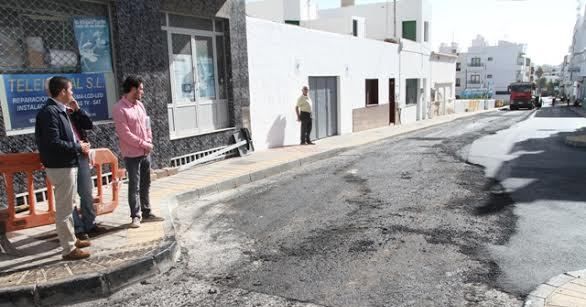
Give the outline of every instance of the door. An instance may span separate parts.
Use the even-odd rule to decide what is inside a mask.
[[[394,79],[389,79],[389,124],[395,124],[396,122],[396,116],[395,87],[395,79],[393,78]]]
[[[309,77],[310,97],[313,103],[312,109],[313,122],[311,135],[311,139],[319,139],[335,135],[337,134],[337,120],[338,116],[337,111],[337,77]]]

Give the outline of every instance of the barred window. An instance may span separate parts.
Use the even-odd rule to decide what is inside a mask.
[[[3,0],[0,4],[0,99],[6,132],[30,133],[34,125],[35,115],[46,101],[45,80],[55,75],[63,75],[73,81],[75,99],[96,120],[106,120],[110,118],[110,109],[116,98],[110,35],[109,5],[93,2],[58,0]]]

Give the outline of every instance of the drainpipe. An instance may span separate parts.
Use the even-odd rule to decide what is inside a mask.
[[[394,22],[394,37],[396,40],[397,36],[397,25],[396,4],[396,0],[393,0],[393,6]]]

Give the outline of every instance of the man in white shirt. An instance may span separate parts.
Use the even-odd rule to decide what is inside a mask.
[[[312,128],[312,103],[311,99],[308,95],[309,87],[307,86],[303,86],[302,91],[302,95],[298,98],[295,110],[297,115],[297,120],[301,122],[301,128],[300,145],[314,145],[314,143],[310,141],[310,136]]]

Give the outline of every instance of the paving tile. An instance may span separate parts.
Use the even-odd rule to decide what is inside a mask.
[[[559,293],[555,293],[549,297],[545,300],[545,306],[552,306],[550,307],[559,306],[586,306],[586,299],[569,295]]]

